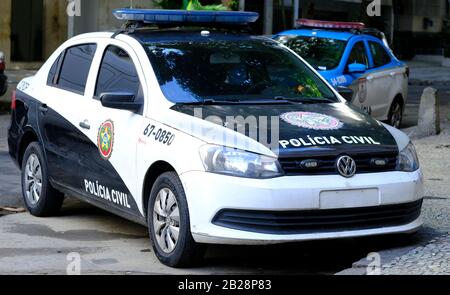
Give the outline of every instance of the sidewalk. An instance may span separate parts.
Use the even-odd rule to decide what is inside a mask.
[[[450,85],[450,68],[442,67],[439,63],[419,61],[408,61],[406,62],[410,69],[410,79],[409,81],[411,85],[427,85],[425,86],[434,85]]]

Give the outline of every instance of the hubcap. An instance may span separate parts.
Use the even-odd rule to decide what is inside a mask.
[[[180,217],[178,205],[175,195],[170,189],[166,188],[160,190],[156,198],[153,211],[153,226],[158,246],[166,253],[172,253],[177,244],[180,230]]]
[[[42,173],[41,166],[40,162],[38,158],[34,153],[28,159],[25,168],[24,177],[25,189],[26,197],[31,205],[36,205],[39,201],[41,195],[42,187]]]
[[[394,127],[399,128],[401,123],[402,112],[401,107],[397,102],[394,106],[392,113],[392,120],[391,125]]]

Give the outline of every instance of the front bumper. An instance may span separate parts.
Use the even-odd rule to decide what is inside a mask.
[[[234,229],[213,224],[214,217],[223,209],[250,210],[277,212],[315,210],[323,210],[370,207],[410,203],[420,200],[423,195],[423,173],[419,170],[411,173],[399,172],[389,172],[357,175],[349,180],[338,175],[316,176],[291,176],[262,180],[239,178],[203,172],[187,172],[180,176],[186,193],[190,215],[191,232],[195,241],[201,243],[234,244],[267,244],[322,239],[327,239],[399,233],[410,233],[418,230],[422,224],[422,220],[420,216],[406,224],[391,224],[384,226],[369,227],[328,231],[315,231],[296,233],[269,233]]]

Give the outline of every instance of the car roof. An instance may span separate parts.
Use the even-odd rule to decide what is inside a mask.
[[[182,29],[176,28],[171,28],[167,29],[157,29],[159,30],[150,29],[138,30],[128,35],[133,37],[144,43],[173,42],[196,42],[220,40],[234,42],[232,41],[261,40],[267,41],[271,38],[260,36],[254,36],[245,32],[225,30],[215,29],[186,28]]]
[[[335,31],[319,29],[292,29],[294,30],[290,30],[282,32],[276,35],[295,35],[311,37],[325,38],[329,38],[343,41],[347,41],[354,36],[355,36],[355,34],[350,32],[344,31]],[[360,36],[362,35],[357,35]]]

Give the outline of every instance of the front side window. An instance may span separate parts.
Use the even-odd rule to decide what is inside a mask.
[[[57,86],[63,89],[81,94],[84,94],[85,89],[90,69],[96,49],[96,44],[82,44],[84,45],[79,45],[68,48],[65,52],[60,71],[59,76],[56,82]]]
[[[355,44],[352,49],[351,53],[350,53],[347,65],[356,63],[365,65],[367,69],[369,67],[369,63],[364,42],[360,41]]]
[[[329,38],[323,38],[300,36],[277,36],[276,40],[293,50],[313,66],[316,70],[330,70],[334,69],[339,65],[346,46],[347,42]]]
[[[376,42],[369,42],[370,50],[372,54],[373,57],[374,67],[380,67],[385,65],[391,62],[391,58],[382,45]]]
[[[311,70],[297,57],[288,50],[276,42],[270,40],[254,38],[247,38],[239,41],[217,39],[200,42],[175,41],[162,43],[150,43],[146,45],[149,57],[161,88],[167,99],[175,103],[185,103],[202,102],[206,100],[235,101],[286,99],[300,100],[310,98],[325,101],[338,101],[332,90]]]
[[[127,52],[116,46],[109,46],[106,50],[102,61],[96,86],[95,95],[97,98],[103,93],[125,92],[134,94],[137,96],[140,88],[140,84],[136,68],[131,58]]]

